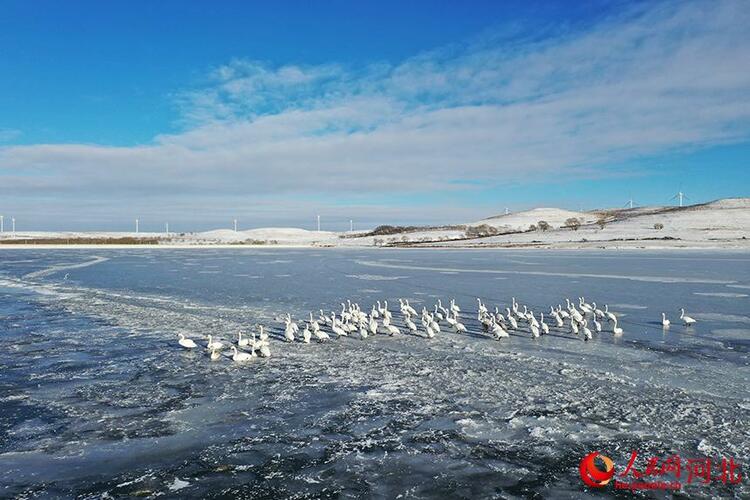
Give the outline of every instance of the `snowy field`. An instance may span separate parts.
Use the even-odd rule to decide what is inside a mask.
[[[578,463],[587,452],[600,450],[622,466],[635,449],[643,456],[732,457],[749,473],[750,257],[747,253],[682,251],[603,252],[380,249],[179,249],[3,250],[0,261],[0,497],[102,498],[128,496],[282,498],[435,498],[598,498],[616,495],[614,490],[587,492],[578,476]],[[310,311],[339,311],[346,298],[368,309],[377,300],[387,299],[396,324],[404,330],[397,298],[407,298],[416,309],[455,298],[468,332],[459,334],[444,329],[430,340],[419,334],[377,335],[362,341],[357,334],[321,344],[283,343],[283,314],[304,320]],[[540,313],[579,296],[617,313],[624,335],[614,336],[607,325],[589,343],[561,328],[534,340],[524,326],[503,340],[493,340],[476,321],[477,296],[491,308],[510,306],[512,297]],[[227,356],[212,362],[204,351],[184,351],[176,344],[179,332],[204,345],[208,334],[230,343],[238,331],[255,332],[261,324],[271,333],[271,357],[239,366]],[[693,498],[749,498],[750,482],[738,486],[692,485],[682,492]],[[678,322],[681,306],[699,323],[688,329]],[[674,321],[669,331],[660,326],[662,311]]]
[[[194,233],[73,232],[20,231],[0,233],[0,249],[15,247],[19,240],[32,247],[44,243],[49,247],[61,246],[77,239],[95,239],[102,240],[122,238],[151,242],[153,246],[187,247],[195,248],[209,246],[258,245],[293,247],[320,247],[433,246],[459,248],[533,248],[572,249],[576,248],[613,249],[637,248],[653,249],[672,248],[749,250],[750,246],[750,198],[733,198],[685,207],[646,207],[578,212],[554,208],[537,208],[453,226],[412,228],[401,232],[373,235],[366,231],[345,232],[315,231],[297,228],[265,228],[242,230],[221,229]],[[477,236],[470,232],[478,227],[491,228],[498,234]],[[539,227],[542,220],[548,224],[548,230],[530,230],[531,226]],[[581,224],[575,231],[568,224],[573,218]],[[77,245],[85,246],[85,241],[78,241]]]

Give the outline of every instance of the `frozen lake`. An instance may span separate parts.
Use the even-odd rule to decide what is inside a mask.
[[[0,496],[89,497],[133,495],[283,497],[530,497],[582,498],[587,495],[577,471],[580,459],[590,451],[602,451],[621,466],[636,449],[642,458],[658,456],[733,458],[750,474],[750,388],[750,254],[715,252],[478,251],[473,250],[104,249],[100,250],[2,250],[0,260]],[[407,298],[416,309],[456,298],[468,334],[444,331],[432,340],[417,335],[352,337],[311,345],[282,343],[282,313],[305,319],[310,311],[339,311],[347,298],[369,310],[374,301],[387,299],[399,325],[398,298]],[[477,297],[504,310],[514,298],[539,312],[581,295],[617,313],[625,333],[620,338],[605,330],[589,342],[556,328],[536,340],[524,329],[499,342],[484,334],[476,320]],[[262,324],[272,332],[272,357],[241,366],[227,358],[212,363],[204,353],[181,351],[176,342],[179,331],[202,343],[208,334],[234,341],[237,330],[252,331]],[[740,486],[692,485],[685,491],[692,496],[749,497],[750,485],[746,478]],[[699,322],[690,329],[678,324],[680,306]],[[674,324],[664,332],[660,323],[664,311]],[[590,496],[614,495],[612,488]]]

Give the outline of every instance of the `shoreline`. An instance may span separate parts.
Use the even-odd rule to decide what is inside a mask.
[[[581,245],[574,242],[567,243],[563,242],[541,245],[523,244],[503,245],[452,245],[448,244],[376,246],[368,245],[330,245],[288,244],[258,245],[216,244],[25,244],[0,244],[0,253],[4,250],[60,250],[64,249],[77,250],[108,249],[106,250],[145,249],[181,250],[190,249],[200,250],[211,249],[243,249],[261,250],[306,249],[315,250],[348,249],[356,250],[369,249],[426,250],[494,250],[501,251],[528,250],[611,251],[635,251],[664,250],[687,251],[719,251],[750,252],[750,242],[746,245],[702,245],[698,242],[691,242],[685,245],[650,245],[642,241],[635,240],[622,244],[608,245],[603,242],[591,242],[587,245]]]

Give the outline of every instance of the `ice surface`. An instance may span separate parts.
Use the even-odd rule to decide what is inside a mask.
[[[288,251],[226,249],[197,251],[186,250],[6,251],[0,254],[0,370],[0,490],[3,496],[246,496],[274,498],[291,496],[526,497],[534,495],[579,498],[585,494],[576,468],[583,454],[599,449],[623,465],[633,448],[645,455],[730,456],[744,465],[750,460],[746,422],[750,416],[748,299],[695,296],[726,290],[724,282],[750,282],[750,267],[739,265],[745,255],[648,253],[624,256],[606,253],[528,252],[520,260],[535,263],[536,274],[509,273],[499,282],[490,270],[518,270],[518,254],[491,251],[371,250]],[[306,319],[308,311],[337,310],[347,297],[367,308],[376,300],[387,299],[399,327],[398,297],[431,306],[437,298],[458,300],[468,332],[464,336],[445,331],[430,340],[421,335],[355,337],[308,345],[282,342],[282,314]],[[537,311],[582,295],[619,313],[625,334],[616,338],[608,329],[589,342],[554,328],[549,335],[533,341],[525,329],[500,342],[489,339],[476,321],[476,297],[505,308],[513,297]],[[247,333],[264,324],[272,337],[272,356],[240,367],[227,358],[212,363],[203,352],[182,352],[175,342],[180,331],[203,345],[208,334],[231,342],[239,329]],[[748,497],[748,483],[728,490],[719,485],[687,489],[691,497]],[[686,329],[678,321],[680,306],[700,322]],[[655,280],[603,279],[601,275],[660,277]],[[675,322],[668,332],[660,328],[662,310]],[[378,269],[377,289],[364,288],[373,269]]]

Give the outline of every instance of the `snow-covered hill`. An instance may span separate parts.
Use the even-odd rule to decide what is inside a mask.
[[[585,212],[578,212],[555,208],[536,208],[530,210],[504,215],[493,216],[470,224],[472,226],[477,226],[485,224],[495,227],[503,231],[518,231],[527,230],[532,225],[538,225],[540,221],[545,221],[553,228],[558,228],[564,226],[567,220],[573,218],[578,219],[583,223],[596,221],[596,215]]]
[[[678,247],[750,249],[750,198],[732,198],[686,207],[646,207],[578,212],[554,208],[540,208],[504,215],[495,216],[462,225],[437,228],[411,228],[383,233],[341,233],[290,228],[265,228],[237,231],[223,229],[197,233],[166,234],[162,233],[64,232],[17,232],[14,236],[8,231],[0,235],[0,248],[16,247],[18,242],[55,244],[116,243],[122,244],[147,243],[163,246],[266,245],[303,246],[441,246],[464,247],[542,247],[547,248]],[[576,230],[568,225],[571,219],[577,220],[581,225]],[[547,230],[540,229],[540,220],[550,225]]]
[[[549,247],[713,247],[750,248],[750,199],[745,198],[719,200],[710,203],[685,207],[647,207],[624,210],[607,210],[588,212],[581,215],[585,221],[577,231],[551,222],[554,229],[547,231],[530,231],[461,241],[459,246],[505,246],[509,247],[524,246]],[[517,215],[519,220],[530,220],[540,213],[533,210]]]

